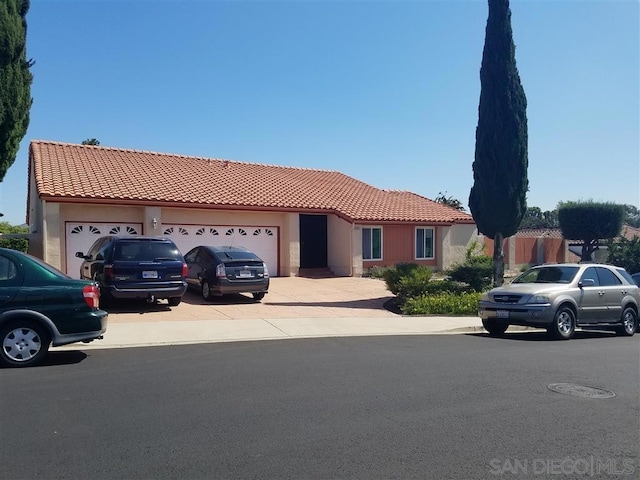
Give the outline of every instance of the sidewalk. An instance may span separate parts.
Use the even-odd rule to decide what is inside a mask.
[[[304,338],[391,335],[414,335],[483,332],[481,320],[475,317],[406,317],[396,316],[381,318],[345,317],[341,318],[317,318],[200,320],[145,322],[109,323],[104,339],[85,344],[73,344],[59,348],[76,349],[97,349],[226,342]]]

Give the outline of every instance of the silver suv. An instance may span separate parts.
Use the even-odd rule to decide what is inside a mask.
[[[615,330],[620,335],[632,336],[638,328],[638,306],[640,302],[639,288],[624,269],[608,265],[586,264],[553,264],[537,266],[527,270],[508,284],[483,294],[479,303],[479,312],[484,328],[492,335],[502,335],[510,324],[546,328],[553,337],[567,339],[572,337],[577,327]]]

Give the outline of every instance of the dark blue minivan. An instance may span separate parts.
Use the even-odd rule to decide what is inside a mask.
[[[187,288],[186,280],[187,266],[181,253],[172,240],[161,237],[137,236],[105,236],[97,239],[87,253],[77,252],[75,256],[83,259],[80,269],[80,278],[94,280],[100,287],[102,299],[109,301],[117,299],[144,299],[151,303],[165,298],[170,306],[178,306]]]

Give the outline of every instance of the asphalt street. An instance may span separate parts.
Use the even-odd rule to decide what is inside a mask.
[[[52,351],[46,364],[37,368],[0,370],[0,479],[69,479],[281,479],[367,479],[606,478],[638,478],[640,471],[640,345],[637,337],[624,338],[605,333],[579,332],[572,341],[550,341],[544,333],[522,332],[495,339],[482,334],[457,335],[330,338],[95,350]],[[548,387],[562,383],[575,387],[560,394]],[[599,398],[594,392],[615,393],[615,397]]]

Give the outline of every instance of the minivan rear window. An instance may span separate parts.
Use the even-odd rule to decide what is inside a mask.
[[[182,261],[182,255],[174,243],[151,241],[130,241],[124,240],[118,242],[115,247],[114,260],[151,261],[171,260]]]

